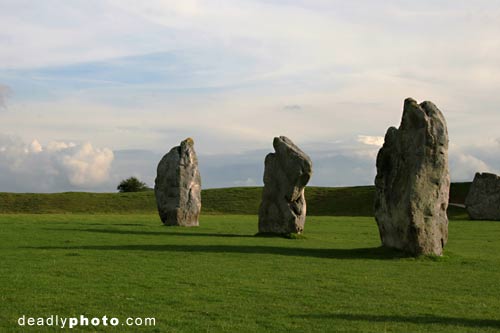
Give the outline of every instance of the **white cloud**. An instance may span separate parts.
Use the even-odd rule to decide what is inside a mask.
[[[455,152],[450,159],[450,169],[452,180],[463,181],[470,181],[474,176],[476,172],[493,172],[493,169],[480,159],[471,155],[460,152]]]
[[[244,180],[237,180],[233,181],[234,186],[256,186],[261,185],[255,179],[251,178],[247,178]]]
[[[69,180],[72,185],[86,187],[94,186],[106,181],[109,176],[110,167],[113,160],[113,152],[107,148],[94,148],[90,143],[86,143],[79,146],[70,147],[59,151],[60,156],[59,158]]]
[[[98,190],[108,183],[111,165],[114,157],[113,152],[107,148],[94,148],[90,143],[78,144],[70,144],[63,142],[52,142],[44,147],[35,139],[29,144],[24,143],[21,139],[10,136],[0,135],[0,182],[4,191],[33,191],[38,192],[83,189]]]
[[[374,146],[381,147],[384,143],[384,137],[380,136],[372,136],[358,135],[358,142],[368,145],[372,145]]]
[[[468,145],[460,146],[450,143],[449,154],[450,172],[452,181],[471,181],[473,178],[476,172],[488,172],[500,174],[500,143],[494,139],[471,143]]]
[[[68,143],[59,141],[52,141],[48,143],[46,147],[46,150],[51,152],[55,152],[70,148],[74,147],[77,145],[75,143],[71,142]]]
[[[89,143],[79,144],[57,141],[44,145],[35,140],[28,144],[16,138],[4,135],[0,137],[0,182],[4,191],[17,191],[46,192],[76,190],[103,191],[114,191],[119,181],[133,175],[153,186],[154,182],[156,166],[163,154],[171,148],[169,143],[163,151],[131,150],[113,152],[105,148],[97,148]],[[313,176],[310,186],[337,186],[372,185],[375,174],[375,162],[378,146],[366,144],[357,137],[352,137],[347,139],[328,142],[306,143],[301,140],[295,141],[313,160]],[[265,155],[272,151],[271,138],[267,149],[243,152],[236,154],[229,152],[212,155],[207,154],[196,144],[204,188],[232,186],[261,186]],[[496,139],[463,147],[451,144],[449,154],[452,181],[470,181],[476,172],[488,172],[499,173],[500,159],[500,144]]]
[[[38,153],[43,151],[43,149],[41,145],[38,141],[39,140],[34,139],[29,146],[28,151],[28,153]]]
[[[97,0],[76,0],[71,2],[56,0],[48,0],[43,3],[26,0],[2,1],[0,15],[0,41],[6,46],[0,55],[0,61],[4,68],[22,68],[63,65],[106,59],[164,50],[172,45],[170,36],[161,33],[156,27],[137,17],[133,17],[129,14],[105,1]]]

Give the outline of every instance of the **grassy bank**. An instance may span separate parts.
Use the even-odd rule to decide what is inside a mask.
[[[156,207],[154,193],[150,192],[126,193],[98,193],[76,192],[45,194],[39,194],[25,193],[21,194],[11,193],[0,193],[0,213],[103,213],[156,213]],[[306,187],[306,194],[308,215],[313,216],[373,216],[374,186],[360,186],[339,188],[325,187]],[[262,188],[258,187],[240,187],[236,188],[208,189],[202,191],[203,214],[246,214],[253,215],[257,213],[261,198]],[[458,183],[451,186],[450,202],[463,203],[470,183]],[[453,209],[449,212],[454,216],[463,213],[463,209]]]

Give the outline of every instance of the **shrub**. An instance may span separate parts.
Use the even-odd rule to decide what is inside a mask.
[[[150,190],[150,189],[146,184],[135,177],[131,177],[129,178],[121,181],[119,185],[117,186],[117,190],[120,192],[138,192]]]

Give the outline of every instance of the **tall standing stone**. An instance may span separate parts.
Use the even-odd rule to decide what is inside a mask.
[[[269,153],[265,158],[264,185],[262,200],[259,210],[259,233],[288,234],[296,233],[298,234],[303,233],[306,215],[306,202],[304,194],[304,189],[312,174],[312,164],[311,159],[290,140],[286,136],[274,137],[273,144],[276,153]]]
[[[480,220],[500,220],[500,177],[494,174],[488,173],[476,173],[465,201],[467,211],[471,219]]]
[[[377,175],[375,179],[376,194],[375,201],[375,216],[383,245],[389,247],[400,249],[415,255],[442,255],[448,236],[448,224],[447,211],[450,182],[448,167],[448,136],[446,122],[442,113],[433,103],[428,101],[418,104],[414,99],[405,99],[402,120],[399,129],[393,127],[389,128],[385,136],[385,141],[377,156]]]
[[[196,154],[194,150],[194,141],[190,138],[188,138],[181,142],[180,146],[173,147],[160,161],[157,168],[157,176],[155,180],[155,195],[160,218],[165,225],[184,226],[199,226],[198,220],[201,208],[201,179],[198,167],[198,162]]]

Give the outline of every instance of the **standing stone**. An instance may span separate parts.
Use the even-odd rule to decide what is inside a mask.
[[[201,208],[201,179],[198,167],[198,162],[196,154],[193,147],[195,142],[190,138],[188,138],[181,142],[180,146],[173,147],[160,161],[157,168],[157,176],[155,180],[155,195],[160,218],[165,225],[180,226],[199,226],[198,220]]]
[[[480,220],[500,220],[500,177],[494,174],[488,173],[476,173],[465,201],[466,209],[471,219]]]
[[[446,122],[442,113],[433,103],[428,101],[418,104],[414,99],[405,99],[402,120],[399,129],[393,127],[389,128],[385,136],[385,141],[377,156],[377,175],[375,179],[376,194],[375,201],[375,216],[383,245],[405,251],[414,255],[442,255],[448,236],[448,224],[447,211],[450,182],[448,167],[448,136]]]
[[[312,163],[309,157],[290,140],[286,136],[274,137],[273,145],[276,152],[268,154],[265,159],[264,186],[262,197],[262,201],[259,210],[259,233],[288,234],[303,233],[306,215],[306,203],[304,193],[304,189],[312,174]]]

